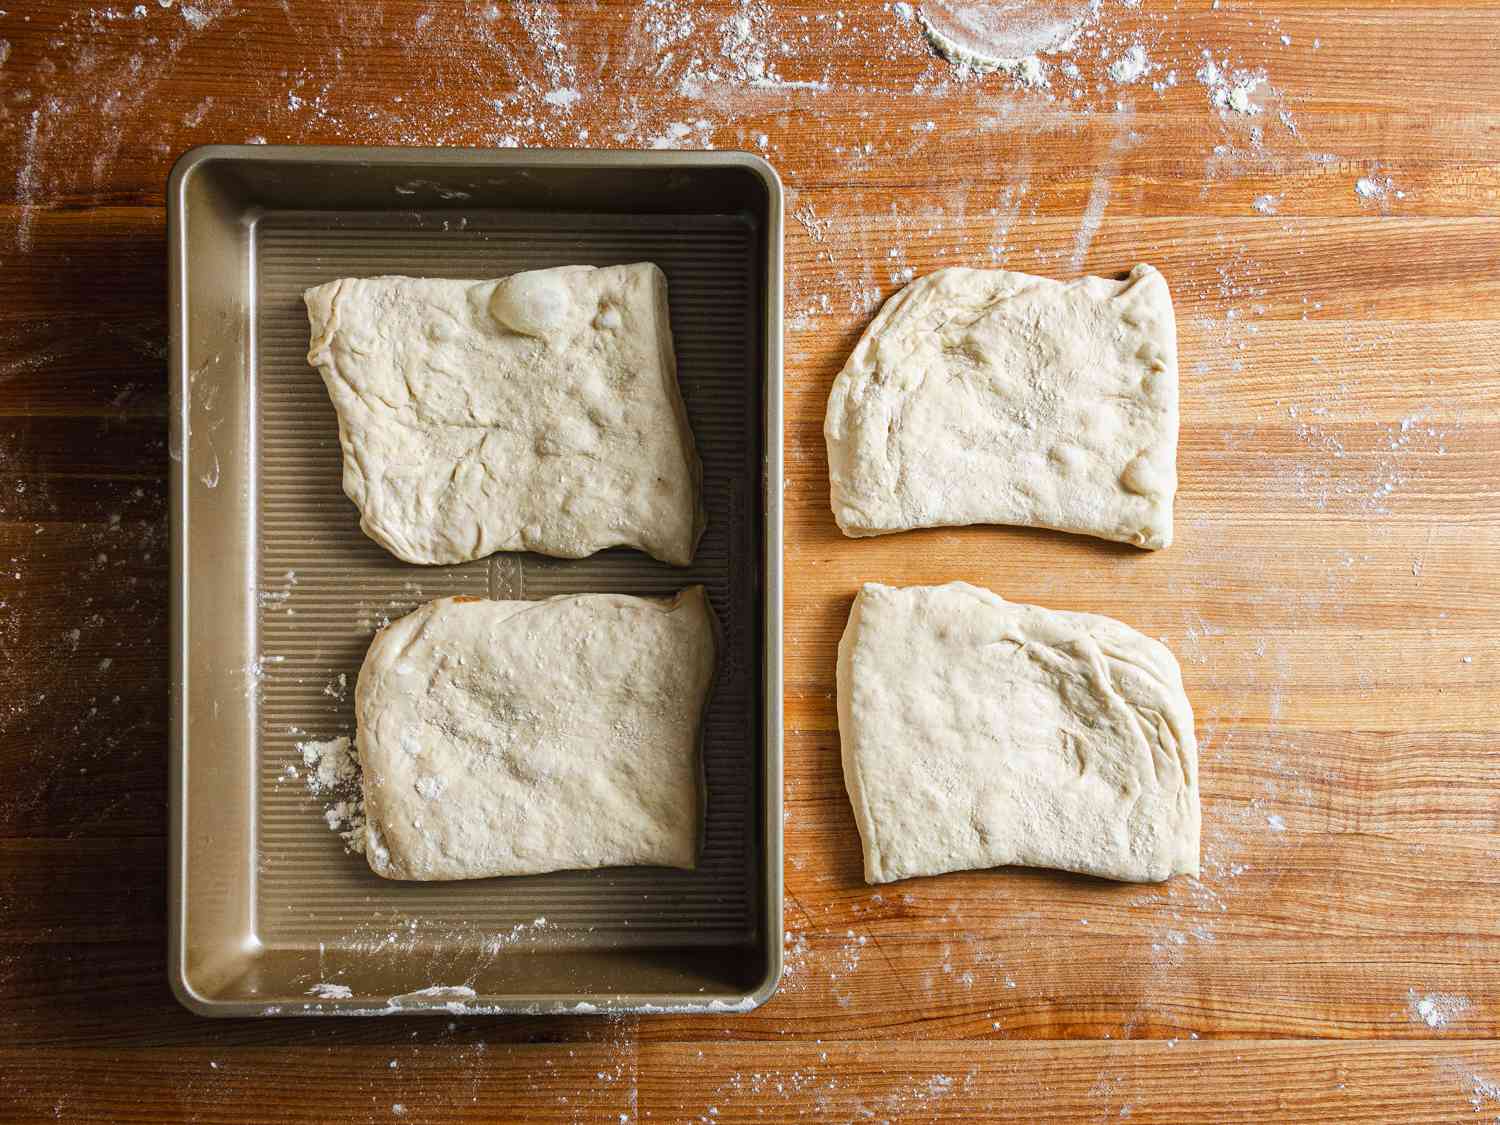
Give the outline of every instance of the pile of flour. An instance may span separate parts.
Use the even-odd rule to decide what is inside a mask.
[[[311,740],[297,744],[304,767],[301,775],[309,793],[323,803],[325,820],[330,830],[338,833],[349,852],[363,855],[366,843],[366,822],[359,765],[349,737],[339,736],[327,741]],[[295,767],[289,767],[289,773],[295,773]]]

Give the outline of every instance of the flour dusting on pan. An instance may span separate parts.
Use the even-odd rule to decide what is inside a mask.
[[[367,828],[358,760],[348,736],[339,736],[326,741],[310,740],[296,744],[304,766],[302,774],[308,792],[323,803],[325,821],[329,829],[338,834],[350,853],[364,854],[367,841]]]

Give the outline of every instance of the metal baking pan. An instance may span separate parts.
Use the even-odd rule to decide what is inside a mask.
[[[170,982],[182,1003],[204,1015],[733,1011],[755,1008],[775,991],[782,951],[782,417],[782,193],[772,167],[751,154],[241,146],[192,149],[175,164],[168,186],[172,496]],[[317,373],[308,366],[303,288],[342,276],[392,274],[483,279],[560,264],[646,261],[666,271],[682,388],[702,459],[708,526],[693,566],[680,570],[624,549],[574,561],[510,554],[447,568],[405,565],[365,538],[341,486],[336,420]],[[709,796],[703,857],[696,872],[633,868],[434,884],[386,882],[325,825],[322,805],[288,769],[301,770],[298,742],[353,734],[352,684],[375,628],[432,597],[460,594],[529,599],[589,590],[657,595],[702,582],[724,626],[724,651],[703,741]]]

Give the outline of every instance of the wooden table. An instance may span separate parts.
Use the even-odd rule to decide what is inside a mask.
[[[1049,59],[1050,89],[960,73],[930,52],[906,5],[614,3],[63,3],[17,0],[0,19],[0,436],[0,652],[0,1120],[140,1121],[947,1119],[1467,1121],[1500,1118],[1500,645],[1500,8],[1105,0],[1075,46]],[[164,981],[167,526],[163,183],[173,159],[194,143],[243,142],[738,147],[765,152],[787,183],[787,974],[778,997],[755,1014],[708,1018],[204,1022],[177,1008]],[[858,581],[941,582],[955,577],[1044,605],[1109,613],[1167,640],[1181,658],[1202,741],[1204,875],[1159,886],[1124,886],[1042,872],[1000,870],[867,888],[837,759],[833,646]],[[1174,288],[1181,333],[1183,424],[1175,546],[1149,555],[1069,536],[980,527],[848,542],[830,519],[821,422],[828,386],[874,308],[907,277],[947,264],[1000,265],[1058,276],[1119,272],[1141,259],[1161,266]],[[1138,42],[1156,68],[1134,83],[1113,80],[1106,68]],[[1242,85],[1259,113],[1216,107]]]

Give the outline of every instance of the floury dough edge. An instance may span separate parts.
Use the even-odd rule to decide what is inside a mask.
[[[1176,660],[1164,645],[1110,618],[1012,603],[987,590],[956,581],[945,586],[900,588],[867,583],[856,597],[838,649],[837,700],[843,772],[864,848],[867,883],[1006,865],[1053,868],[1125,881],[1156,881],[1199,872],[1200,811],[1193,717]]]
[[[356,685],[357,740],[366,812],[366,858],[376,875],[401,880],[449,880],[628,865],[694,868],[701,844],[705,795],[701,751],[702,726],[716,669],[718,625],[702,586],[693,586],[666,600],[607,594],[567,595],[543,601],[498,601],[458,597],[432,601],[381,630],[370,646]]]
[[[345,492],[360,510],[363,532],[404,561],[421,564],[457,564],[501,551],[529,551],[575,559],[612,546],[634,546],[671,565],[690,565],[705,522],[701,498],[701,466],[678,385],[664,275],[655,264],[572,266],[525,272],[489,282],[388,277],[338,279],[305,292],[312,335],[308,361],[319,369],[338,416]]]
[[[1045,527],[1160,549],[1172,543],[1179,400],[1176,331],[1170,296],[1163,276],[1150,265],[1137,265],[1123,282],[1089,276],[1069,283],[1009,271],[948,268],[920,278],[890,298],[858,343],[831,390],[825,420],[833,512],[843,533],[856,538],[922,527],[993,524]]]

